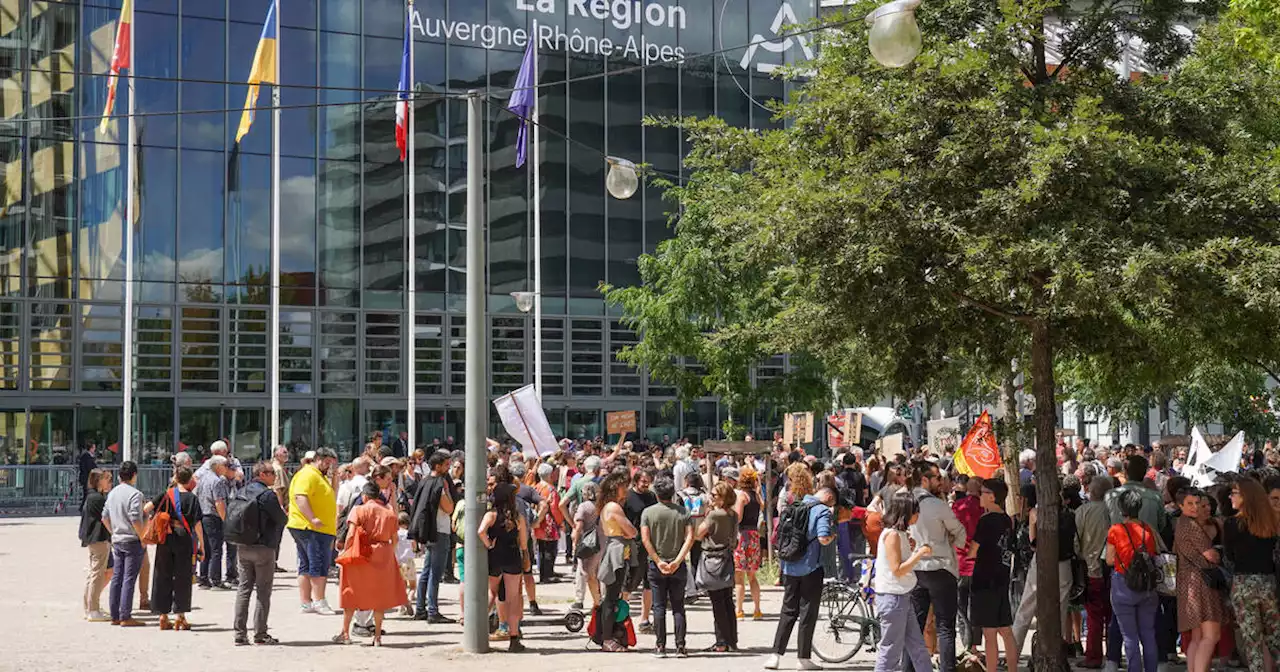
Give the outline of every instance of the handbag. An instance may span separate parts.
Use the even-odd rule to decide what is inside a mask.
[[[598,522],[583,532],[575,549],[575,557],[582,559],[586,559],[594,556],[600,552],[599,533],[598,535],[599,523]]]
[[[145,545],[159,545],[165,542],[171,529],[171,515],[165,508],[172,509],[169,498],[163,498],[159,508],[148,523],[140,540]]]
[[[1202,579],[1208,588],[1215,591],[1224,592],[1230,588],[1231,583],[1231,579],[1224,567],[1220,565],[1216,565],[1211,567],[1200,570]]]
[[[362,527],[356,526],[349,529],[347,545],[336,559],[336,563],[344,567],[355,565],[365,564],[370,560],[372,553],[372,548]]]
[[[1154,559],[1155,564],[1159,572],[1159,580],[1156,586],[1156,590],[1159,594],[1167,596],[1176,596],[1176,578],[1178,561],[1176,555],[1169,553],[1157,553]]]
[[[728,547],[716,549],[704,549],[697,569],[695,582],[698,588],[708,591],[720,590],[734,586],[735,567],[734,563],[733,550]]]

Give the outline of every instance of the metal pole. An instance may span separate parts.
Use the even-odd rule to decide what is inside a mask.
[[[484,212],[483,92],[471,89],[468,93],[467,178],[467,228],[466,243],[467,265],[466,321],[465,416],[465,499],[464,561],[466,574],[474,580],[465,584],[465,603],[464,650],[473,653],[488,653],[488,583],[482,579],[488,575],[487,554],[478,537],[478,525],[486,510],[487,453],[485,440],[488,414],[485,387],[487,364],[486,354]]]
[[[543,390],[542,270],[541,240],[540,139],[540,106],[537,99],[538,93],[536,86],[539,78],[538,37],[538,25],[535,20],[530,38],[534,41],[532,51],[533,82],[536,88],[531,92],[534,98],[532,117],[533,173],[534,240],[533,244],[534,264],[534,291],[535,311],[534,320],[535,370],[534,381],[537,398],[541,401]]]
[[[283,2],[276,2],[274,14],[277,47],[272,104],[272,152],[271,156],[272,170],[271,225],[270,332],[270,438],[266,443],[269,450],[274,450],[274,446],[281,442],[279,398],[280,376],[280,186],[280,129],[281,119],[280,96],[280,57],[284,54],[281,42],[280,19]]]
[[[135,108],[136,103],[135,76],[134,39],[130,35],[129,50],[127,133],[125,232],[125,250],[124,329],[122,357],[123,363],[123,411],[122,454],[125,461],[134,460],[133,451],[134,339],[134,233],[136,206],[136,186],[137,182],[135,144],[136,135]],[[137,28],[130,8],[130,33]],[[122,16],[120,20],[125,21],[126,17]]]
[[[407,254],[408,258],[407,295],[408,316],[407,379],[407,444],[405,448],[407,455],[412,455],[416,445],[416,254],[416,241],[415,112],[416,102],[411,94],[416,88],[414,76],[414,40],[411,28],[406,30],[409,55],[409,77],[408,84],[411,93],[407,105],[407,136],[408,243]],[[408,0],[408,13],[407,20],[411,26],[415,0]]]

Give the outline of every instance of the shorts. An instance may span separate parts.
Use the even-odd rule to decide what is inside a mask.
[[[298,565],[298,575],[320,578],[327,577],[333,558],[335,536],[311,530],[290,528],[290,532],[296,542]]]
[[[969,609],[969,621],[972,627],[979,628],[998,628],[1012,626],[1014,620],[1011,605],[1008,582],[1003,583],[991,588],[972,588],[970,592]]]
[[[740,572],[755,572],[759,570],[762,560],[762,555],[759,532],[755,530],[739,530],[739,542],[734,554],[735,569]]]
[[[460,545],[455,552],[455,573],[457,578],[460,583],[465,580],[464,548]]]

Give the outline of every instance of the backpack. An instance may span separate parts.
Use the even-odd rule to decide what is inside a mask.
[[[1126,585],[1131,591],[1140,593],[1154,591],[1160,580],[1160,573],[1151,554],[1146,550],[1145,541],[1146,528],[1144,524],[1141,538],[1143,545],[1134,544],[1127,523],[1122,523],[1133,550],[1133,556],[1126,569],[1124,577]]]
[[[359,495],[350,501],[347,507],[340,511],[336,526],[336,540],[340,548],[345,546],[348,533],[348,529],[347,521],[351,512],[358,506],[363,504],[363,495]]]
[[[778,550],[779,556],[782,560],[792,562],[798,561],[804,558],[808,550],[809,542],[809,513],[815,504],[801,501],[790,504],[781,514],[778,530]]]
[[[251,495],[248,487],[235,490],[230,494],[227,500],[227,514],[224,529],[224,538],[226,542],[242,545],[255,545],[259,543],[261,538],[259,505],[257,501],[257,489]]]

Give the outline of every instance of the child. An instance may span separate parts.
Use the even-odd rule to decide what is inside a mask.
[[[458,597],[460,614],[465,614],[464,595],[465,591],[464,550],[463,544],[459,543],[455,552],[456,563],[455,568],[455,575],[458,580],[459,587]],[[451,517],[451,524],[454,535],[462,538],[464,529],[465,513],[465,499],[460,499],[455,504],[454,512]],[[458,621],[461,626],[465,620],[461,615]]]
[[[405,582],[411,597],[410,604],[416,600],[415,590],[417,584],[414,557],[413,543],[408,539],[408,529],[410,522],[409,513],[401,511],[398,515],[399,530],[396,551],[396,556],[401,575]],[[413,608],[407,604],[401,606],[400,611],[401,615],[413,616]]]
[[[969,621],[974,628],[980,628],[983,634],[986,668],[991,671],[996,668],[998,657],[997,638],[1003,640],[1008,672],[1017,672],[1018,653],[1012,628],[1014,620],[1009,596],[1010,566],[1005,563],[1005,551],[1013,531],[1011,520],[1003,509],[1008,492],[1008,486],[1001,480],[987,480],[982,482],[980,500],[984,512],[979,520],[966,556],[975,559],[969,607]]]

